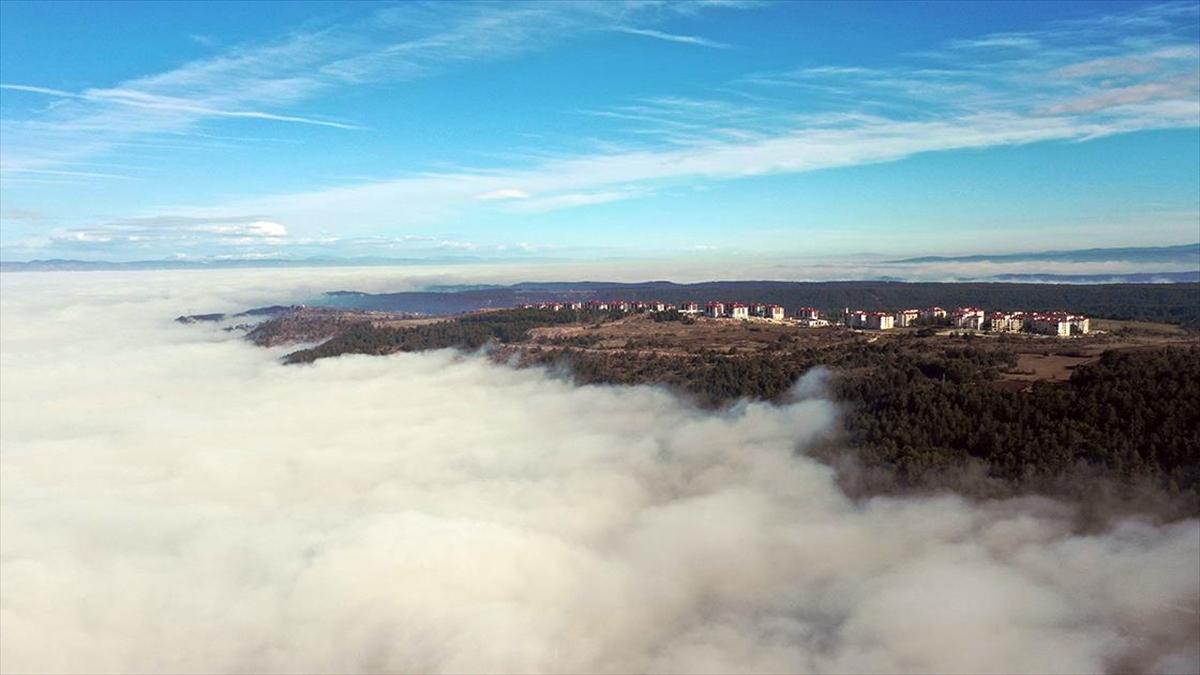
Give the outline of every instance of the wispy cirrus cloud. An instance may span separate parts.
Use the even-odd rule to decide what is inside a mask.
[[[1102,76],[1134,76],[1151,74],[1170,65],[1174,62],[1182,62],[1183,67],[1193,62],[1200,56],[1200,49],[1187,45],[1178,45],[1119,56],[1103,57],[1066,65],[1052,72],[1056,76],[1071,78],[1084,78]]]
[[[1186,39],[1154,22],[1115,21],[1103,16],[1090,24],[1055,26],[1017,41],[1003,35],[1005,50],[979,50],[979,44],[948,44],[943,51],[912,57],[912,63],[888,69],[850,65],[805,66],[791,71],[753,76],[715,90],[712,98],[663,96],[580,113],[608,119],[643,137],[593,153],[554,156],[508,168],[431,173],[302,193],[260,197],[234,203],[226,208],[283,214],[287,221],[314,226],[349,219],[359,223],[396,223],[393,203],[421,203],[406,215],[413,226],[426,225],[481,208],[537,213],[643,196],[680,181],[695,184],[892,161],[922,153],[1057,141],[1075,141],[1134,131],[1200,127],[1199,55]],[[1115,63],[1146,63],[1114,79]],[[798,97],[814,105],[798,110]]]
[[[1190,78],[1185,77],[1172,80],[1149,82],[1120,87],[1104,87],[1074,98],[1042,108],[1043,113],[1050,115],[1114,111],[1118,108],[1158,101],[1185,102],[1196,90],[1196,83]]]
[[[77,93],[42,87],[14,84],[0,84],[0,89],[41,94],[54,97],[99,102],[152,110],[167,111],[206,117],[227,117],[298,123],[344,129],[360,129],[356,125],[291,115],[283,115],[260,111],[238,110],[223,110],[196,104],[190,100],[177,97],[150,94],[145,92],[123,89],[89,89]]]
[[[732,45],[696,36],[676,34],[650,29],[627,27],[618,27],[613,29],[618,32],[670,42],[720,49],[728,49]]]
[[[335,90],[372,83],[404,81],[424,77],[467,63],[507,58],[583,34],[617,28],[632,20],[654,23],[667,16],[732,5],[649,4],[637,2],[524,2],[501,5],[485,4],[404,5],[385,7],[358,19],[313,24],[272,41],[230,48],[212,57],[190,62],[166,72],[74,91],[45,82],[5,82],[0,85],[5,91],[56,98],[61,102],[29,117],[0,119],[0,129],[5,135],[4,161],[8,166],[38,168],[68,164],[113,148],[114,143],[200,130],[207,121],[232,118],[269,123],[297,124],[353,131],[362,128],[356,121],[292,112],[292,108]]]
[[[792,173],[896,160],[924,152],[1009,145],[1110,134],[1130,129],[1118,123],[1082,123],[1065,119],[994,113],[953,120],[904,121],[877,119],[846,125],[812,127],[751,141],[715,141],[702,145],[662,150],[639,150],[553,159],[525,168],[496,173],[488,171],[430,174],[319,191],[258,197],[204,210],[220,213],[228,209],[280,214],[288,221],[313,227],[348,221],[366,224],[398,224],[394,204],[415,203],[421,208],[405,212],[404,225],[417,226],[439,222],[482,202],[476,196],[500,190],[518,190],[531,198],[517,202],[517,210],[544,212],[648,194],[669,181],[717,181],[780,173]]]

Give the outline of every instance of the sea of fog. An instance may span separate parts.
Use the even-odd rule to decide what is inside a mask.
[[[256,348],[214,325],[176,325],[177,314],[228,311],[304,298],[329,289],[407,290],[431,283],[514,282],[493,270],[456,268],[453,275],[427,269],[0,274],[0,671],[15,672],[1200,672],[1200,522],[1155,525],[1132,517],[1085,536],[1072,531],[1072,507],[1039,498],[972,503],[951,495],[851,501],[837,489],[830,468],[805,456],[804,448],[830,431],[839,412],[809,380],[786,405],[746,403],[721,412],[701,411],[654,387],[581,387],[537,369],[518,370],[450,351],[382,357],[347,356],[306,366],[279,366],[281,351]]]

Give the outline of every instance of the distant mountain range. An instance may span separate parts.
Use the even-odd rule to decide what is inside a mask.
[[[1014,262],[1064,262],[1083,263],[1112,262],[1194,264],[1200,269],[1200,242],[1191,244],[1152,247],[1097,248],[1087,249],[995,254],[981,254],[961,256],[926,256],[884,261],[893,264],[909,264],[985,262],[999,263]]]

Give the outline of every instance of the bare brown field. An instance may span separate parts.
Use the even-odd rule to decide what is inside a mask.
[[[1028,381],[1048,380],[1053,381],[1061,381],[1069,379],[1073,370],[1079,366],[1097,360],[1098,356],[1079,357],[1054,354],[1041,354],[1017,353],[1017,366],[1014,371],[1004,374],[1005,379]]]
[[[389,315],[384,314],[381,318],[371,318],[372,325],[378,328],[392,328],[397,329],[437,323],[452,319],[445,317],[403,318],[393,318]]]
[[[703,351],[731,354],[750,354],[787,346],[803,345],[820,348],[863,338],[836,328],[800,328],[792,324],[762,320],[736,320],[699,317],[692,323],[676,321],[654,321],[651,315],[633,315],[615,321],[590,324],[574,324],[536,328],[530,331],[528,342],[535,344],[563,346],[590,350],[651,351],[665,355],[688,355]]]

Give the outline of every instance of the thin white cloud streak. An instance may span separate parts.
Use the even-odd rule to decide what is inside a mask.
[[[170,111],[192,114],[202,117],[222,117],[254,119],[289,122],[351,130],[363,128],[355,125],[303,117],[277,114],[259,111],[220,110],[195,104],[178,98],[152,95],[142,92],[119,89],[91,89],[76,93],[35,86],[8,84],[0,84],[0,89],[37,93],[56,97],[116,104],[146,109]]]
[[[1200,522],[1159,526],[1128,519],[1094,535],[1071,533],[1071,508],[1038,499],[972,504],[953,497],[873,499],[857,505],[837,491],[830,469],[795,452],[830,427],[834,413],[816,380],[799,390],[812,398],[785,406],[745,405],[724,413],[702,413],[652,388],[576,387],[535,370],[520,371],[446,353],[344,358],[296,369],[214,327],[178,326],[169,318],[184,311],[216,311],[301,298],[319,288],[406,288],[421,282],[390,272],[258,272],[4,275],[0,393],[0,614],[5,630],[0,656],[10,671],[355,672],[1187,672],[1200,668],[1196,630],[1200,605]]]
[[[543,198],[525,200],[511,205],[508,210],[517,213],[543,213],[560,209],[600,204],[632,198],[645,193],[633,190],[613,191],[582,193],[566,193]]]
[[[613,28],[614,31],[632,35],[647,37],[669,42],[700,46],[719,49],[729,49],[731,45],[708,39],[702,37],[669,33],[657,30],[628,27]]]
[[[950,46],[962,49],[1034,49],[1040,47],[1040,42],[1033,38],[1021,35],[1009,34],[997,34],[975,39],[956,40],[951,42]]]
[[[80,171],[48,169],[12,168],[0,166],[0,174],[31,174],[37,176],[57,176],[91,178],[127,179],[131,177],[126,175],[100,172]]]

